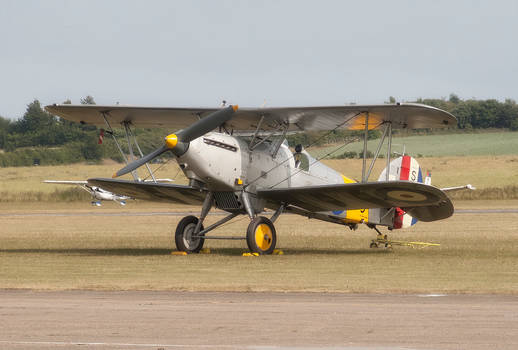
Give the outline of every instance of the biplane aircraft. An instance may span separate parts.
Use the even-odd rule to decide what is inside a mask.
[[[239,215],[247,215],[250,221],[245,235],[238,239],[245,239],[250,250],[262,254],[271,254],[276,246],[276,231],[274,223],[282,213],[290,213],[347,226],[352,229],[363,223],[379,232],[379,226],[395,229],[411,225],[417,220],[427,222],[448,218],[453,214],[454,209],[451,201],[441,189],[423,183],[421,171],[414,158],[406,156],[391,160],[392,130],[397,129],[440,128],[455,126],[457,121],[453,115],[439,109],[419,104],[356,105],[324,107],[240,108],[236,105],[218,108],[166,108],[84,105],[50,105],[45,108],[51,113],[71,121],[102,126],[113,136],[112,125],[120,125],[124,129],[130,157],[125,156],[115,136],[114,140],[128,164],[114,174],[113,178],[132,173],[133,180],[102,178],[89,178],[88,183],[118,194],[138,199],[179,203],[201,206],[200,216],[186,216],[176,225],[175,240],[177,249],[186,252],[200,252],[206,239],[236,239],[236,237],[208,236],[209,232]],[[349,178],[318,161],[299,145],[292,151],[285,138],[288,133],[326,130],[330,132],[339,129],[360,130],[364,132],[362,178],[358,181]],[[166,152],[171,152],[189,181],[189,185],[181,185],[140,181],[136,169],[145,165],[153,178],[148,162]],[[132,132],[133,127],[156,127],[175,132],[165,136],[163,146],[144,156]],[[367,166],[367,133],[374,129],[381,129],[383,133],[372,159]],[[377,181],[369,181],[373,166],[387,140],[386,168]],[[227,216],[205,228],[203,223],[212,206],[228,212]],[[274,212],[270,218],[262,215],[267,209]],[[135,158],[134,149],[138,150],[140,158]]]

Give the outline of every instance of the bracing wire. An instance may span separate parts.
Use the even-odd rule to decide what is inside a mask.
[[[317,158],[311,163],[308,165],[310,166],[314,164],[327,157],[343,148],[349,144],[360,140],[360,138],[355,138],[351,140],[350,140],[337,148],[328,153],[323,156]],[[269,187],[271,189],[283,182],[289,179],[297,174],[303,170],[301,169],[300,169],[296,172],[295,172],[279,182]],[[381,123],[372,129],[376,129],[382,125],[384,123]]]
[[[344,121],[328,132],[324,134],[311,143],[303,148],[308,149],[318,143],[318,142],[334,132],[341,127],[354,118],[361,114],[361,112],[359,112]],[[281,162],[277,164],[277,165],[270,169],[260,176],[259,176],[245,185],[245,189],[249,186],[254,183],[261,178],[277,168],[293,158],[292,157],[288,157],[288,158]],[[346,144],[346,145],[350,143],[350,142]]]
[[[168,159],[167,161],[163,163],[152,172],[154,174],[156,174],[161,168],[165,166],[169,163],[171,159]],[[143,180],[144,181],[148,179],[151,175],[152,174],[148,174]],[[174,177],[173,180],[177,177],[181,169],[178,169],[178,171]]]
[[[314,164],[327,157],[343,148],[349,144],[360,140],[358,137],[347,142],[323,156],[316,158],[309,166],[313,165]],[[273,185],[269,187],[271,189],[276,186],[294,176],[303,170],[301,169],[297,169],[299,170],[295,172],[284,179]]]

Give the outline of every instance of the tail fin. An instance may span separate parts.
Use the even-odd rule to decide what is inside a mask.
[[[405,180],[415,182],[423,183],[422,171],[416,159],[406,155],[397,158],[391,161],[389,165],[389,175],[387,180],[387,168],[384,169],[377,181],[384,181]]]
[[[416,159],[406,155],[404,155],[391,161],[389,165],[389,172],[388,180],[391,181],[402,180],[423,183],[422,171]],[[393,228],[396,229],[409,227],[417,223],[417,220],[400,208],[395,208],[394,217]],[[378,179],[378,181],[387,181],[387,168],[385,168]],[[425,184],[431,184],[431,175],[429,172],[425,180]]]

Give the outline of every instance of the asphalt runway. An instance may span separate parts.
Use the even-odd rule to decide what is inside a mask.
[[[518,296],[488,295],[370,295],[302,293],[155,292],[139,291],[118,292],[74,291],[44,292],[0,290],[0,349],[244,349],[344,349],[353,350],[392,349],[518,349]]]

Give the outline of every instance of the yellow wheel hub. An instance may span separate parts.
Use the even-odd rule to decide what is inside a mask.
[[[273,237],[272,232],[269,226],[265,224],[262,224],[258,225],[255,231],[255,238],[256,244],[258,248],[264,251],[268,250],[271,246],[273,241]]]

